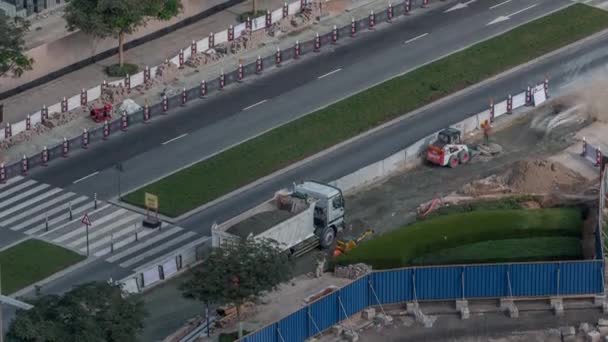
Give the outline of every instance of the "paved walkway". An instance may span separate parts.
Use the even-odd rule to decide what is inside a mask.
[[[106,76],[102,71],[106,66],[116,63],[116,55],[54,80],[48,83],[21,93],[2,101],[4,105],[4,116],[5,122],[17,122],[25,119],[26,115],[38,110],[44,105],[51,105],[60,101],[63,96],[70,97],[79,93],[82,88],[88,89],[100,84],[105,78],[109,81],[115,80]],[[194,39],[199,40],[205,37],[211,32],[217,32],[225,30],[231,24],[237,24],[237,16],[251,9],[251,0],[242,3],[152,41],[126,51],[126,61],[142,66],[148,65],[152,66],[160,64],[168,57],[173,57],[180,48],[184,48]],[[283,4],[283,0],[257,0],[257,6],[261,9],[277,9]],[[9,89],[13,87],[4,81],[1,88]],[[46,49],[45,54],[53,55],[53,51]],[[44,58],[37,58],[39,65],[44,62]],[[92,45],[90,49],[96,49],[96,45]],[[214,1],[214,4],[222,2]],[[62,50],[58,46],[56,50]]]

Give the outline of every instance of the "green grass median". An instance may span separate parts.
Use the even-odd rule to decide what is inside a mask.
[[[371,265],[377,269],[395,268],[413,265],[437,255],[437,259],[430,262],[458,263],[464,259],[472,260],[473,246],[479,254],[473,256],[476,262],[495,262],[508,252],[517,253],[516,245],[510,244],[501,245],[506,251],[491,250],[491,244],[476,246],[472,245],[482,242],[519,239],[523,241],[527,239],[547,237],[564,237],[580,239],[583,220],[581,211],[577,209],[540,209],[536,210],[511,209],[507,210],[484,210],[440,216],[413,224],[385,234],[363,243],[348,254],[337,258],[335,262],[342,265],[361,262]],[[540,253],[548,251],[543,247],[540,252],[536,251],[535,258],[543,259]],[[554,254],[547,254],[546,257],[553,258]],[[449,250],[442,256],[441,251]],[[494,248],[498,243],[494,242]]]
[[[137,206],[144,207],[144,192],[159,195],[160,213],[172,217],[176,217],[271,173],[413,110],[518,65],[583,38],[608,27],[608,12],[580,4],[576,4],[545,17],[541,18],[404,75],[390,80],[262,135],[142,188],[125,196],[124,201]]]
[[[57,272],[62,270],[83,260],[85,257],[65,248],[39,240],[33,239],[29,239],[5,250],[0,253],[0,258],[2,289],[2,294],[10,294],[46,278]]]

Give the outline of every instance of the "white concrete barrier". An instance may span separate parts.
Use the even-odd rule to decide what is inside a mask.
[[[283,12],[282,7],[278,9],[273,11],[271,15],[272,21],[272,23],[275,23],[281,20],[282,18]]]
[[[143,71],[131,76],[131,88],[134,88],[144,83],[144,75]]]
[[[224,43],[228,41],[228,31],[226,30],[220,32],[215,34],[215,44],[220,44]]]
[[[68,111],[70,111],[79,108],[81,105],[81,96],[80,94],[72,96],[68,100]]]
[[[496,118],[507,113],[507,100],[495,104],[494,111],[494,118]]]
[[[526,95],[525,91],[523,92],[518,94],[514,96],[513,97],[513,110],[525,106],[526,102]]]

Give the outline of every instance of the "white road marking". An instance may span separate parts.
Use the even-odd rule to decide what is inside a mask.
[[[24,178],[21,176],[16,176],[9,178],[4,184],[0,184],[0,189],[1,189],[10,185],[11,184],[20,180]]]
[[[33,184],[36,184],[36,182],[32,180],[29,180],[16,186],[8,190],[1,193],[0,194],[0,199],[19,191],[23,189],[28,187]],[[11,178],[7,181],[6,185],[11,179],[15,179],[16,178]]]
[[[403,43],[408,44],[424,37],[428,35],[428,33],[425,33],[420,35],[405,41],[405,42]]]
[[[179,243],[196,235],[197,234],[193,232],[189,231],[181,235],[180,235],[173,239],[165,242],[162,244],[155,247],[124,262],[119,265],[120,267],[127,268],[140,262],[147,258],[163,251]]]
[[[490,10],[494,9],[511,2],[513,0],[507,0],[503,2],[492,6],[489,8]]]
[[[537,6],[539,4],[534,4],[532,5],[517,11],[505,16],[500,16],[488,23],[486,26],[488,26],[505,21],[511,19],[512,16],[516,15],[533,8]]]
[[[162,143],[162,145],[165,145],[175,141],[184,137],[188,135],[188,133],[185,133],[181,135],[171,139]]]
[[[258,102],[254,104],[249,106],[242,109],[242,111],[246,111],[252,108],[262,104],[268,101],[266,100],[268,99],[264,99],[264,100]]]
[[[106,259],[109,262],[114,262],[134,253],[165,238],[174,234],[182,230],[182,228],[178,227],[174,227],[169,230],[163,232],[147,240],[142,243],[129,248],[129,249],[125,250]],[[142,237],[141,233],[147,231],[152,232],[152,229],[144,229],[142,232],[138,233],[138,238]],[[98,257],[100,255],[94,254]]]
[[[89,229],[95,230],[98,228],[103,226],[102,224],[106,222],[127,212],[127,210],[121,208],[119,210],[112,212],[107,215],[100,218],[96,220],[92,220],[92,224]],[[62,243],[80,234],[86,234],[86,227],[83,225],[65,234],[60,236],[52,240],[58,243]]]
[[[74,181],[73,184],[76,184],[89,178],[93,177],[98,174],[99,174],[99,171],[96,171],[88,175]]]
[[[333,74],[341,71],[342,69],[343,68],[339,68],[337,69],[332,71],[326,74],[319,76],[318,79],[320,79],[324,78]]]
[[[80,222],[82,218],[73,216],[73,219],[74,220],[68,221],[39,235],[42,237],[52,233],[60,230],[76,222]],[[95,210],[87,213],[90,218],[92,215],[102,211],[112,206],[109,204],[104,205]],[[62,216],[52,221],[49,221],[49,225],[54,224],[64,219]],[[87,210],[85,206],[84,209],[78,209],[73,211],[73,215],[81,212]],[[45,228],[44,224],[37,228],[32,228],[36,230],[36,231]],[[31,229],[27,231],[26,230],[26,234],[31,234],[29,233],[33,230]],[[91,203],[90,206],[94,206],[94,203]]]
[[[8,199],[4,200],[0,203],[0,207],[5,207],[11,204],[29,196],[35,193],[43,190],[49,187],[49,185],[47,184],[40,184],[37,186]]]
[[[445,10],[444,13],[447,13],[456,10],[468,7],[468,5],[473,3],[477,1],[478,0],[471,0],[464,3],[459,3],[449,9]]]

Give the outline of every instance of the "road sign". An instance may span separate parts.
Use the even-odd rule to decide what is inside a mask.
[[[153,209],[158,210],[158,196],[149,193],[145,193],[145,204],[148,209]]]
[[[85,213],[81,221],[84,225],[88,226],[92,225],[92,224],[89,218],[87,213]]]

